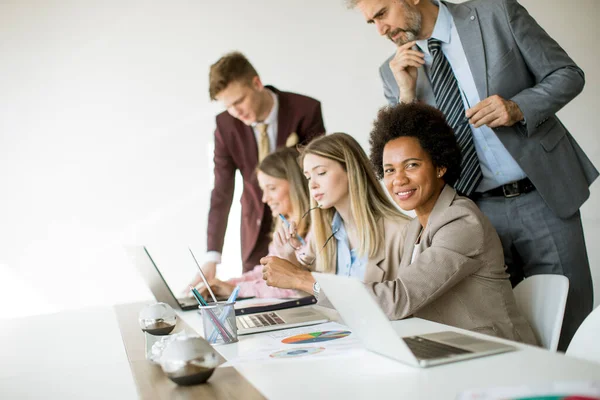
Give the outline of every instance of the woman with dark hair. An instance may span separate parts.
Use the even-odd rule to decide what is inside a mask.
[[[382,179],[389,193],[400,208],[415,211],[417,217],[408,224],[401,235],[401,261],[397,271],[386,271],[387,281],[367,284],[390,319],[400,319],[411,315],[457,327],[531,344],[538,344],[533,331],[518,309],[505,266],[501,242],[491,223],[471,200],[457,194],[453,187],[460,175],[461,153],[453,131],[447,124],[442,113],[432,107],[422,104],[402,104],[380,110],[370,135],[371,159],[378,178]]]

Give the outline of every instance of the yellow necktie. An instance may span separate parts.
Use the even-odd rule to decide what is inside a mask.
[[[259,123],[255,126],[260,135],[258,143],[258,164],[270,153],[270,144],[269,137],[267,131],[268,124],[263,123]]]

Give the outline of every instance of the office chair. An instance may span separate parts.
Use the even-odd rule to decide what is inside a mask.
[[[525,318],[530,324],[540,344],[545,348],[552,351],[556,351],[558,344],[563,320],[569,285],[569,280],[565,276],[548,274],[542,274],[529,277],[520,282],[514,289],[514,294],[516,298],[517,306]]]
[[[567,349],[566,355],[595,362],[600,364],[600,343],[598,340],[600,329],[600,307],[596,307],[586,318],[576,332]]]

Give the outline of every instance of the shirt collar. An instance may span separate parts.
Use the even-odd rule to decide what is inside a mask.
[[[452,26],[452,18],[447,8],[443,3],[436,0],[432,2],[437,4],[439,8],[438,16],[431,37],[439,40],[443,43],[450,43],[451,32]],[[427,54],[429,54],[429,50],[427,40],[429,39],[423,39],[416,42],[420,49]]]
[[[336,211],[332,220],[331,226],[332,228],[332,232],[334,232],[334,236],[338,241],[346,238],[346,234],[343,221],[339,213]]]

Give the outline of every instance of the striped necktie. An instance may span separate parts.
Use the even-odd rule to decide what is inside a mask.
[[[442,51],[440,41],[431,37],[428,42],[429,51],[433,58],[430,74],[430,78],[437,105],[440,110],[446,117],[448,123],[454,131],[462,154],[460,179],[454,185],[456,190],[465,195],[470,195],[477,187],[483,178],[473,139],[473,134],[465,114],[465,109],[461,96],[458,83],[449,63]]]
[[[259,133],[258,150],[258,163],[260,164],[265,157],[270,153],[270,144],[269,137],[267,131],[268,124],[264,123],[259,123],[255,126]]]

